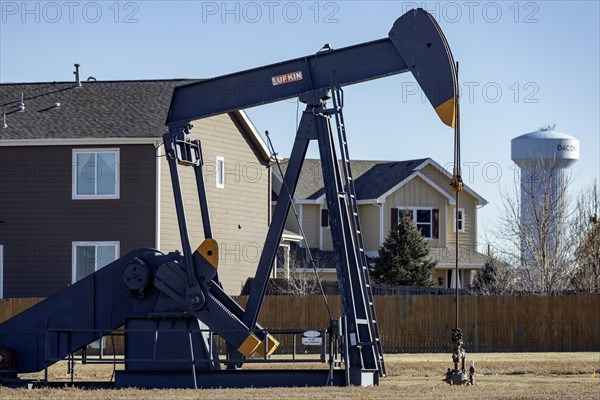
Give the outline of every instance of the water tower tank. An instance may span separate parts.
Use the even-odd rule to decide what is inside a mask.
[[[511,140],[511,159],[522,169],[527,168],[536,163],[543,162],[548,165],[552,164],[559,168],[568,168],[579,159],[579,140],[567,134],[555,131],[553,128],[543,128],[537,131],[525,134]]]
[[[523,262],[532,261],[532,251],[538,246],[544,246],[548,250],[555,246],[557,230],[561,226],[566,202],[568,185],[569,169],[579,158],[580,141],[569,135],[555,131],[553,127],[549,127],[514,138],[511,142],[511,158],[520,168],[520,193],[521,253]],[[541,235],[540,229],[547,229],[545,243],[539,243]],[[549,216],[543,217],[543,212]],[[540,218],[545,218],[543,223]]]

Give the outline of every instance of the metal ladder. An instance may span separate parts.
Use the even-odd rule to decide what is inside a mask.
[[[358,210],[356,192],[350,161],[343,114],[343,91],[341,87],[335,87],[332,91],[332,98],[336,125],[338,136],[342,169],[342,181],[347,200],[346,204],[350,218],[352,237],[354,243],[354,247],[358,250],[357,259],[361,277],[362,290],[367,299],[367,319],[366,323],[369,328],[371,342],[362,345],[372,345],[380,377],[385,377],[386,373],[380,336],[379,329],[376,318],[373,296],[370,280],[368,262],[365,250]],[[359,338],[359,342],[362,342],[362,338]],[[357,323],[364,323],[364,321],[360,321]]]

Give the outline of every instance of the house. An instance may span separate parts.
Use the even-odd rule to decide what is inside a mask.
[[[174,87],[192,81],[182,80],[94,81],[89,79],[79,87],[73,82],[22,83],[0,85],[0,297],[49,296],[86,275],[137,248],[148,247],[167,252],[181,249],[169,171],[162,144],[162,135],[166,130],[164,123]],[[202,140],[205,179],[214,237],[220,245],[219,275],[226,291],[237,295],[246,279],[254,275],[269,224],[271,183],[270,154],[257,131],[242,110],[193,122],[192,136]],[[204,240],[192,168],[180,168],[182,185],[192,247]]]
[[[459,217],[457,225],[454,218],[456,207],[455,195],[449,184],[451,176],[444,168],[430,158],[405,161],[350,161],[355,184],[359,216],[366,254],[370,258],[378,256],[378,250],[391,230],[405,213],[409,214],[429,245],[431,257],[438,261],[433,278],[435,286],[447,288],[455,287],[455,244],[457,227],[459,234],[459,287],[468,287],[475,272],[483,267],[485,256],[477,252],[477,209],[487,204],[486,200],[466,185],[459,198]],[[287,230],[304,236],[304,240],[299,242],[299,247],[309,247],[318,258],[321,280],[337,280],[333,269],[332,244],[320,160],[307,159],[303,166],[294,198],[294,204],[298,218],[291,211],[286,224]],[[282,185],[282,175],[273,167],[273,190],[278,193]],[[278,274],[290,274],[282,268],[280,262]],[[284,172],[286,164],[285,159],[281,164]]]

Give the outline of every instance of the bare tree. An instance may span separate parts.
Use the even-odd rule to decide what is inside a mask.
[[[300,296],[320,294],[320,290],[318,284],[318,279],[322,279],[321,269],[323,265],[319,254],[312,255],[312,261],[306,251],[297,248],[289,252],[289,270],[284,272],[286,276],[284,278],[272,279],[271,282],[275,291],[280,294],[284,294]],[[316,268],[316,272],[312,264],[313,262]],[[278,266],[281,270],[283,266]]]
[[[564,169],[560,168],[559,160],[540,159],[526,168],[526,174],[522,170],[520,184],[516,185],[513,190],[502,193],[502,211],[496,235],[504,244],[501,251],[501,256],[515,267],[519,284],[521,290],[544,294],[559,292],[567,289],[572,270],[572,262],[575,243],[572,236],[569,223],[572,213],[566,193],[570,178]]]
[[[600,293],[600,194],[597,181],[594,181],[591,186],[584,187],[577,199],[575,210],[575,216],[573,220],[574,232],[574,236],[577,243],[575,254],[575,269],[571,278],[571,284],[575,290],[585,292]]]

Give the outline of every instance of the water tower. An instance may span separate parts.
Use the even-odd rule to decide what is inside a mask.
[[[544,245],[546,254],[553,254],[556,246],[556,233],[562,226],[567,196],[569,169],[579,158],[579,140],[569,135],[555,131],[553,127],[546,127],[534,132],[528,133],[515,138],[511,142],[511,158],[520,168],[520,197],[521,253],[522,261],[528,263],[532,262],[532,250]]]

